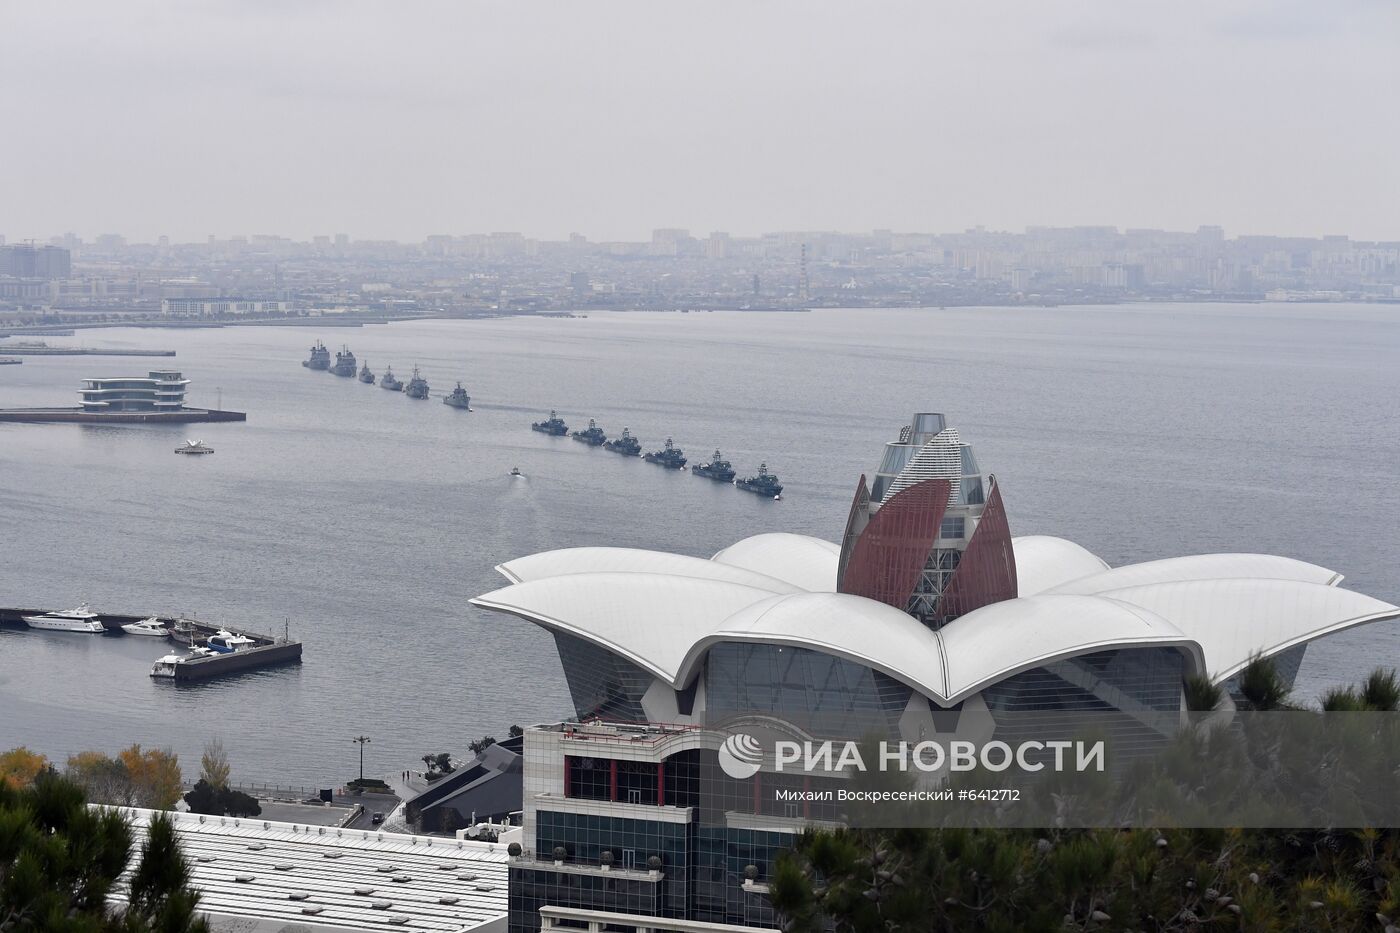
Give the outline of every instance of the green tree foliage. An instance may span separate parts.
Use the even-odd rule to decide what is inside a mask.
[[[253,817],[261,814],[261,807],[257,800],[250,795],[224,786],[216,786],[201,777],[190,792],[184,795],[184,799],[191,812],[196,813],[222,816]]]
[[[771,877],[771,899],[789,933],[955,931],[1178,931],[1243,930],[1261,933],[1310,933],[1318,931],[1395,931],[1400,928],[1400,828],[1336,830],[1149,829],[846,828],[808,831],[776,862]],[[1274,780],[1247,784],[1227,812],[1242,819],[1250,807],[1265,805],[1280,813],[1290,799],[1341,793],[1308,752],[1323,749],[1328,733],[1373,729],[1376,720],[1332,720],[1297,710],[1271,663],[1255,661],[1238,678],[1245,708],[1285,711],[1292,729],[1254,728],[1248,749],[1229,741],[1223,729],[1182,730],[1172,755],[1204,755],[1223,785],[1243,757],[1263,756],[1276,766],[1249,774],[1285,773]],[[1395,711],[1400,703],[1400,686],[1393,671],[1378,670],[1357,686],[1331,692],[1322,699],[1324,710]],[[1168,779],[1174,758],[1167,757],[1167,772],[1146,769],[1104,795],[1134,793],[1152,802],[1177,792]],[[1368,788],[1383,794],[1398,793],[1392,758],[1382,773],[1359,772]],[[1212,710],[1222,697],[1197,689],[1200,706]],[[1180,798],[1160,812],[1189,813]],[[1303,746],[1295,757],[1281,750],[1291,743]],[[1395,736],[1393,727],[1359,735]]]
[[[1242,708],[1255,711],[1271,711],[1291,708],[1289,704],[1289,688],[1272,660],[1256,657],[1237,675],[1238,691],[1243,698]]]
[[[819,831],[800,836],[795,851],[781,858],[773,875],[772,898],[789,931],[914,931],[1237,930],[1303,933],[1319,930],[1384,930],[1400,912],[1400,831],[1290,832],[1192,829],[1159,833],[1147,829],[1056,831],[943,829]]]
[[[127,867],[132,851],[132,831],[119,811],[88,807],[80,786],[48,771],[23,790],[0,784],[0,930],[88,933],[207,933],[207,924],[195,914],[199,895],[189,886],[189,867],[181,854],[173,825],[166,816],[158,814],[151,823],[127,892],[125,907],[111,902],[118,878]]]

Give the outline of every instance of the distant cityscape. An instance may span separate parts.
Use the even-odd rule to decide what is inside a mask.
[[[780,232],[745,238],[718,231],[702,235],[678,228],[655,229],[645,242],[597,242],[577,233],[564,240],[533,239],[514,232],[430,236],[418,243],[354,239],[343,233],[300,241],[276,235],[239,236],[193,243],[138,243],[112,233],[87,241],[69,233],[44,242],[0,240],[0,321],[8,325],[96,322],[125,318],[211,319],[270,318],[336,314],[465,316],[586,312],[590,310],[794,310],[831,307],[939,307],[1018,304],[1045,305],[1161,300],[1324,301],[1400,301],[1400,241],[1358,241],[1344,235],[1312,237],[1230,236],[1219,226],[1203,226],[1192,232],[1082,226],[1027,228],[1022,234],[977,228],[951,234],[897,233]]]

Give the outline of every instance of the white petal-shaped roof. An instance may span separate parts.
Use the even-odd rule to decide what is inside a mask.
[[[1271,579],[1212,579],[1129,587],[1105,592],[1098,598],[1128,604],[1165,616],[1181,632],[1202,645],[1210,678],[1220,682],[1246,666],[1254,654],[1269,656],[1301,643],[1355,626],[1400,617],[1400,608],[1360,593],[1318,583]]]
[[[664,574],[626,573],[590,573],[562,575],[508,586],[472,599],[471,605],[515,615],[552,630],[562,631],[603,646],[674,685],[677,671],[689,647],[738,610],[773,596],[771,591],[727,582]]]
[[[615,548],[583,548],[549,552],[505,563],[498,569],[518,583],[471,600],[474,605],[507,613],[586,639],[630,660],[678,689],[690,679],[709,647],[724,640],[797,645],[856,661],[905,682],[941,705],[950,706],[1000,680],[1055,661],[1108,649],[1163,646],[1180,648],[1194,669],[1220,681],[1239,671],[1255,654],[1272,655],[1306,641],[1369,622],[1400,618],[1400,608],[1336,586],[1337,573],[1304,562],[1265,555],[1220,554],[1156,561],[1108,570],[1098,558],[1065,540],[1040,536],[1014,539],[1019,573],[1026,559],[1031,586],[1073,575],[1045,592],[987,605],[933,632],[905,613],[877,601],[833,592],[838,548],[831,543],[800,535],[765,534],[743,540],[707,561],[675,555]]]
[[[1043,595],[1010,600],[985,606],[950,622],[939,632],[947,659],[948,681],[942,694],[950,704],[1015,674],[1056,661],[1101,650],[1161,646],[1182,648],[1200,672],[1206,665],[1200,646],[1159,614],[1125,603],[1089,596]]]
[[[1017,573],[1018,595],[1023,597],[1036,595],[1055,586],[1083,577],[1100,573],[1110,567],[1107,563],[1078,544],[1063,538],[1045,535],[1032,535],[1011,538]]]
[[[1312,564],[1290,558],[1271,555],[1239,553],[1222,553],[1185,556],[1125,565],[1057,585],[1047,591],[1062,594],[1092,594],[1133,586],[1194,580],[1227,579],[1293,580],[1334,587],[1343,577],[1334,571]]]
[[[943,687],[943,658],[938,635],[907,614],[881,602],[849,594],[809,593],[797,595],[775,596],[739,610],[690,647],[678,675],[679,684],[688,681],[711,646],[717,643],[733,641],[794,645],[841,657],[883,672],[926,694],[940,697]]]
[[[835,592],[837,588],[837,570],[840,552],[840,545],[810,536],[787,533],[765,533],[743,539],[715,554],[711,560],[780,579],[812,592]]]
[[[657,573],[735,583],[767,590],[773,593],[790,593],[803,592],[802,588],[788,582],[731,564],[666,552],[642,549],[613,547],[580,547],[541,552],[501,563],[496,569],[514,583],[524,582],[569,574],[609,572]]]

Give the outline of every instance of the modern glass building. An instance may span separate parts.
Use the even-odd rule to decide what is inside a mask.
[[[1113,567],[1073,542],[1049,536],[1012,537],[998,485],[940,414],[921,413],[888,445],[872,482],[860,477],[840,545],[804,535],[773,533],[746,538],[709,558],[624,548],[586,547],[533,554],[498,566],[511,585],[473,599],[473,605],[531,621],[554,634],[575,708],[570,722],[527,729],[524,748],[524,850],[511,862],[510,930],[598,923],[602,926],[686,930],[775,925],[766,889],[775,856],[801,827],[841,819],[832,807],[779,794],[840,778],[785,772],[760,759],[736,779],[724,765],[735,733],[817,741],[877,738],[909,742],[977,736],[1012,741],[1033,713],[1039,738],[1072,737],[1086,712],[1121,748],[1151,750],[1180,727],[1186,677],[1199,674],[1227,687],[1254,656],[1270,657],[1291,678],[1308,641],[1350,627],[1400,617],[1400,608],[1340,587],[1341,574],[1297,559],[1259,554],[1210,554]]]
[[[84,378],[81,391],[81,408],[86,411],[175,411],[183,407],[185,391],[189,383],[178,371],[150,371],[146,377]]]

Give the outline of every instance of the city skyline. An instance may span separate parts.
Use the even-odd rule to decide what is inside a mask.
[[[559,240],[575,229],[601,240],[628,240],[660,221],[699,230],[951,230],[1101,223],[1178,230],[1212,223],[1240,233],[1391,239],[1400,183],[1388,167],[1400,129],[1379,116],[1368,92],[1400,84],[1400,64],[1390,52],[1400,10],[1381,2],[1190,4],[1153,19],[1134,6],[1087,1],[1070,7],[892,4],[852,17],[839,5],[719,3],[698,7],[615,4],[605,11],[571,5],[326,4],[312,1],[288,5],[138,3],[24,10],[0,37],[0,116],[19,131],[0,190],[4,232],[73,230],[85,238],[117,230],[136,240],[200,241],[210,233],[276,228],[302,238],[319,230],[406,241],[458,230],[515,230]]]

